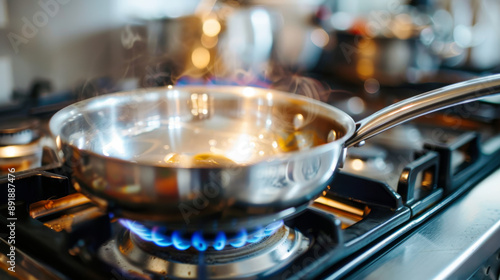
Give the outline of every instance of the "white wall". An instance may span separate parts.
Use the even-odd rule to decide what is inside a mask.
[[[34,78],[45,78],[52,81],[55,90],[67,90],[88,79],[105,75],[109,72],[109,60],[110,54],[109,31],[116,23],[111,15],[111,1],[89,0],[8,0],[8,8],[10,21],[8,31],[4,31],[5,35],[0,40],[7,41],[0,44],[2,48],[1,52],[10,56],[13,64],[14,85],[20,89],[27,89]],[[40,3],[51,3],[50,8],[46,10]]]

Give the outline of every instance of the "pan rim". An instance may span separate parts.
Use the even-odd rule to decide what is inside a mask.
[[[179,86],[172,86],[145,88],[127,91],[123,91],[94,97],[79,101],[64,108],[55,113],[51,118],[49,122],[49,130],[52,138],[56,140],[59,150],[63,143],[71,147],[75,150],[88,154],[119,162],[131,164],[139,166],[182,170],[211,169],[215,170],[255,166],[264,163],[276,163],[299,159],[325,153],[339,146],[344,147],[344,143],[353,136],[356,130],[356,125],[352,117],[343,111],[333,106],[321,101],[308,97],[293,93],[272,89],[244,86],[208,85],[181,85]],[[86,149],[81,149],[71,144],[61,137],[61,131],[63,124],[75,116],[85,108],[92,108],[98,100],[101,106],[105,104],[104,100],[111,100],[111,98],[122,97],[146,93],[165,92],[180,89],[192,91],[210,91],[233,94],[247,98],[243,90],[247,88],[253,89],[254,93],[250,98],[259,97],[263,97],[269,93],[275,96],[298,101],[309,103],[322,109],[326,114],[322,115],[336,122],[345,129],[345,134],[336,140],[307,149],[288,152],[273,155],[261,160],[246,164],[239,164],[234,167],[184,167],[172,166],[142,162],[137,162],[112,156],[108,156]]]

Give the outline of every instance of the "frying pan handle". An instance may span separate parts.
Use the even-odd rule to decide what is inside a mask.
[[[434,90],[406,99],[383,109],[363,119],[356,124],[356,130],[353,136],[345,142],[345,147],[349,147],[363,144],[365,140],[370,138],[388,129],[400,124],[411,120],[423,115],[457,105],[474,101],[483,97],[500,93],[500,74],[487,76],[458,83]]]

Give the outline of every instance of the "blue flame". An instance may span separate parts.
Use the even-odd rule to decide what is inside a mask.
[[[161,247],[165,247],[169,246],[173,244],[172,239],[172,238],[166,236],[161,233],[162,230],[158,227],[153,227],[152,234],[152,241],[157,245]]]
[[[201,232],[197,231],[199,232],[195,232],[192,236],[191,242],[194,248],[195,248],[199,251],[205,251],[207,248],[207,243],[204,239],[201,233]]]
[[[144,240],[149,241],[153,241],[152,235],[152,231],[140,224],[132,221],[126,220],[120,220],[120,223],[131,230],[131,231],[139,236]]]
[[[222,232],[220,232],[216,235],[214,244],[212,245],[214,248],[214,249],[219,251],[223,249],[225,247],[227,239],[226,240],[226,235]]]
[[[179,232],[180,231],[174,231],[172,234],[172,239],[174,247],[179,250],[184,250],[188,249],[191,245],[189,241],[184,240]]]
[[[270,224],[264,228],[264,235],[268,236],[272,234],[278,229],[283,226],[284,222],[282,220],[275,222],[271,224]]]
[[[265,229],[259,228],[251,237],[247,239],[247,242],[250,243],[255,243],[259,242],[265,237],[266,237],[264,230]]]
[[[237,233],[236,237],[234,241],[229,243],[232,246],[236,248],[239,248],[245,245],[247,241],[247,233],[245,230],[241,230]]]
[[[119,219],[120,224],[127,228],[142,239],[151,242],[160,247],[165,247],[172,246],[179,250],[186,250],[192,247],[199,251],[206,251],[209,247],[213,247],[217,251],[223,250],[228,245],[235,248],[239,248],[251,243],[256,243],[273,234],[284,225],[284,221],[278,221],[250,232],[244,229],[242,229],[235,234],[229,235],[221,231],[216,234],[205,234],[201,231],[197,231],[190,235],[178,231],[174,231],[169,234],[166,228],[155,226],[151,229],[137,222],[124,219]]]

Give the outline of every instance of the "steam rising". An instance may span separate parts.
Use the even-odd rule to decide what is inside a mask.
[[[121,35],[121,40],[122,46],[126,49],[131,49],[137,41],[141,41],[142,39],[140,35],[132,31],[130,25],[127,25]]]
[[[79,89],[81,99],[110,92],[172,85],[207,84],[248,86],[269,88],[300,95],[326,102],[333,91],[327,86],[312,78],[303,76],[298,72],[294,72],[278,60],[273,48],[276,38],[274,33],[275,15],[264,8],[255,7],[249,8],[227,5],[223,2],[202,1],[193,14],[176,18],[162,18],[145,20],[142,25],[126,25],[120,32],[112,49],[115,62],[119,61],[107,83],[90,79]],[[310,112],[302,117],[301,124],[305,126],[316,118],[316,112]],[[297,125],[286,129],[297,129]],[[282,121],[289,125],[290,121]]]

